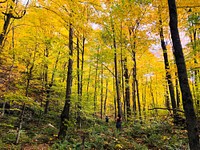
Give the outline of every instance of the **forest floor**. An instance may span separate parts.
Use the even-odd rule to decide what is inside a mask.
[[[57,136],[59,128],[59,117],[52,114],[47,115],[24,120],[23,129],[21,132],[20,141],[18,145],[14,144],[16,137],[16,127],[15,122],[17,122],[17,117],[6,115],[0,118],[0,150],[8,149],[15,150],[77,150],[81,149],[90,150],[147,150],[188,150],[188,143],[186,130],[181,126],[174,126],[171,119],[167,116],[160,117],[154,118],[149,119],[142,122],[138,121],[131,121],[128,123],[123,121],[121,131],[117,131],[115,127],[115,122],[111,120],[108,124],[104,120],[91,118],[84,121],[81,129],[77,129],[74,125],[73,122],[69,122],[69,127],[65,141],[60,141]]]

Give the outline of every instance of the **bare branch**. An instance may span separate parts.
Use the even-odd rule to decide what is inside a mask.
[[[0,3],[4,3],[8,0],[3,0],[5,1],[0,1]]]

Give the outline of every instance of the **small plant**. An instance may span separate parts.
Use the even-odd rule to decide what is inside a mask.
[[[60,141],[58,142],[54,143],[51,148],[53,150],[53,149],[60,150],[70,150],[71,149],[69,145],[71,144],[67,142],[69,141],[64,140],[66,141],[62,142]]]
[[[2,142],[5,143],[14,143],[16,140],[16,134],[12,132],[5,134],[2,136]]]

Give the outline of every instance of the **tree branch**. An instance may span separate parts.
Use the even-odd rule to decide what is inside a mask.
[[[8,0],[3,0],[5,1],[0,1],[0,3],[4,3]]]

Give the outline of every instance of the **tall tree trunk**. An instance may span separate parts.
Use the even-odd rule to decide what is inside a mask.
[[[170,25],[171,36],[173,44],[175,58],[178,71],[179,82],[182,94],[182,98],[184,111],[185,112],[187,128],[189,141],[189,145],[191,150],[200,150],[199,137],[197,125],[197,121],[194,109],[193,103],[192,96],[189,85],[188,80],[186,66],[184,57],[181,43],[178,28],[178,24],[177,13],[176,4],[175,0],[168,0],[169,11],[170,21],[169,25]]]
[[[118,71],[117,55],[117,49],[116,42],[115,31],[114,27],[113,20],[111,20],[111,24],[113,37],[112,36],[113,40],[113,44],[114,56],[114,64],[115,78],[115,82],[116,88],[117,98],[116,96],[117,103],[118,115],[122,116],[121,104],[120,95],[120,89],[119,85],[120,86],[119,84]]]
[[[140,101],[139,88],[138,80],[136,78],[135,82],[136,84],[137,96],[138,110],[139,114],[139,118],[142,122],[141,106]]]
[[[82,103],[81,105],[82,101],[82,95],[83,81],[82,83],[83,79],[83,74],[84,60],[85,44],[85,38],[83,34],[82,43],[82,52],[80,49],[79,44],[79,40],[77,37],[77,77],[78,83],[77,87],[78,91],[78,110],[77,123],[79,128],[81,128],[81,115]],[[80,63],[80,51],[81,53],[81,66]]]
[[[72,60],[73,54],[73,27],[71,23],[69,25],[69,52],[68,69],[66,85],[66,91],[65,104],[62,112],[60,117],[61,117],[60,129],[58,135],[59,138],[62,139],[66,136],[66,132],[68,128],[68,124],[70,112],[71,93],[72,81],[73,77],[72,79],[73,63],[73,58]]]
[[[81,55],[82,53],[81,57],[81,61],[82,59],[81,64],[81,80],[80,85],[81,83],[80,88],[80,93],[82,97],[82,93],[83,89],[82,91],[83,85],[83,76],[84,70],[83,72],[84,66],[84,62],[85,58],[84,60],[85,48],[85,41],[86,39],[83,34],[82,45],[82,51]]]
[[[3,27],[3,30],[0,35],[0,53],[2,50],[3,46],[3,42],[7,33],[7,32],[10,22],[12,15],[11,13],[7,13],[9,14],[5,14],[5,19]]]
[[[177,109],[181,108],[180,107],[180,94],[179,89],[178,76],[176,71],[175,74],[175,79],[176,77],[175,81],[176,87],[175,85],[176,89],[176,95]]]
[[[44,76],[45,88],[46,102],[44,112],[46,115],[48,111],[49,101],[50,95],[50,91],[48,83],[48,60],[47,62],[49,55],[49,47],[47,44],[46,47],[44,51],[44,57],[45,61],[44,68]]]
[[[107,97],[108,93],[108,80],[106,80],[106,89],[104,103],[104,115],[106,115],[107,111],[106,107],[107,109],[107,99],[108,95]]]
[[[170,69],[168,57],[167,50],[164,37],[163,29],[163,25],[162,20],[160,7],[158,8],[159,18],[159,26],[160,24],[159,30],[161,46],[163,51],[164,62],[166,74],[167,85],[168,85],[170,96],[173,112],[173,116],[174,122],[177,122],[177,112],[175,96],[173,83],[172,80],[170,72]]]
[[[142,119],[141,112],[141,108],[140,99],[139,95],[140,97],[139,92],[139,86],[137,78],[137,68],[136,55],[135,51],[132,51],[133,59],[132,57],[134,64],[133,76],[134,78],[133,79],[135,83],[134,86],[135,84],[135,89],[134,87],[135,91],[135,101],[134,99],[135,103],[135,108],[136,106],[136,93],[137,95],[137,99],[138,109],[140,121]],[[136,44],[134,41],[134,46],[135,48],[135,44]]]
[[[113,79],[113,91],[114,95],[113,93],[114,106],[115,118],[117,117],[117,103],[116,100],[117,102],[116,97],[116,93],[115,95],[116,91],[115,80],[115,76]]]
[[[136,81],[135,83],[136,77],[136,69],[135,58],[136,60],[135,55],[135,51],[132,51],[132,57],[134,64],[133,69],[131,70],[133,70],[132,74],[133,78],[132,85],[132,95],[133,107],[133,111],[135,118],[137,114],[136,96]]]
[[[124,70],[125,84],[125,96],[126,106],[127,112],[126,110],[127,114],[127,119],[129,122],[131,115],[130,100],[130,90],[129,81],[129,77],[127,65],[127,58],[125,58],[124,61]]]
[[[101,111],[100,109],[101,113],[101,120],[103,117],[103,98],[104,98],[103,94],[104,96],[103,91],[104,93],[103,87],[104,89],[103,84],[103,76],[104,78],[103,69],[103,64],[101,64],[101,77],[100,75],[101,79],[101,95],[100,93],[101,97],[100,100],[101,98]],[[102,63],[103,63],[103,62],[102,61]]]
[[[95,77],[95,81],[94,85],[95,83],[94,88],[94,117],[96,114],[97,100],[97,91],[98,77],[99,62],[99,47],[97,51],[96,62]]]
[[[136,78],[137,80],[136,75],[136,50],[135,52],[136,48],[136,41],[137,31],[140,24],[140,20],[136,20],[136,22],[134,26],[130,26],[129,28],[129,32],[131,47],[131,51],[132,59],[134,64],[133,65],[132,72],[133,70],[132,75],[133,79],[132,84],[132,93],[133,109],[134,117],[136,117],[136,112],[137,114],[136,109],[137,111],[136,100]]]
[[[79,40],[77,37],[77,82],[78,80],[77,88],[78,102],[77,118],[77,124],[78,128],[81,128],[81,114],[80,116],[81,108],[81,73],[82,73],[80,69],[80,51],[79,44]]]
[[[165,91],[165,105],[169,112],[171,110],[170,107],[169,93],[168,91],[169,91],[168,85],[166,83],[166,85],[165,88],[166,86]]]
[[[199,114],[199,110],[200,112],[199,107],[200,107],[199,104],[199,87],[198,83],[199,79],[199,69],[195,68],[194,68],[193,72],[194,84],[194,93],[193,91],[194,100],[197,112],[197,117]],[[196,57],[197,51],[197,47],[198,47],[197,43],[198,41],[197,36],[198,38],[198,33],[194,23],[193,22],[191,27],[192,29],[190,38],[191,40],[192,46],[194,57],[194,64],[198,64]]]
[[[123,24],[121,20],[120,31],[120,44],[121,54],[120,52],[121,59],[120,57],[121,61],[120,59],[121,65],[121,75],[122,73],[121,80],[121,86],[122,96],[122,100],[124,104],[123,103],[124,107],[124,119],[128,118],[127,117],[127,112],[128,114],[127,110],[126,106],[127,106],[126,102],[125,93],[125,86],[124,71],[125,73],[124,68],[124,60],[123,56],[124,58],[123,46],[124,42],[123,41]]]

